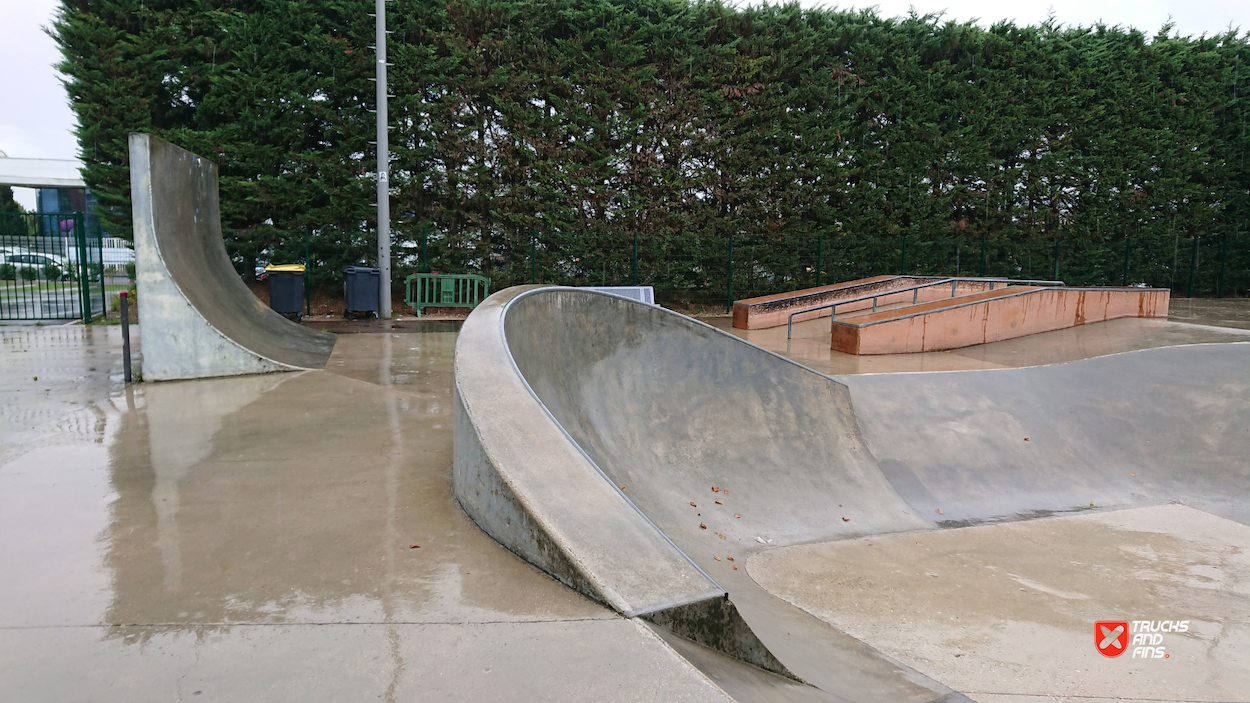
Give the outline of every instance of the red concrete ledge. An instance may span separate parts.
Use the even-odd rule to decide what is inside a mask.
[[[834,319],[830,348],[845,353],[867,355],[948,350],[1125,317],[1166,318],[1170,296],[1167,289],[1115,288],[1077,288],[1016,286],[860,316],[848,321]]]

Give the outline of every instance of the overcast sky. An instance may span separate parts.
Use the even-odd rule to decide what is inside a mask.
[[[0,150],[14,157],[77,158],[77,146],[73,132],[75,121],[57,73],[51,66],[60,59],[53,41],[41,30],[50,24],[58,0],[0,0]],[[834,6],[844,8],[877,7],[881,16],[902,16],[914,7],[919,14],[945,11],[944,17],[961,21],[977,19],[984,27],[1006,18],[1021,24],[1039,23],[1052,13],[1064,25],[1088,25],[1100,22],[1110,25],[1132,26],[1152,33],[1171,18],[1177,32],[1191,35],[1220,33],[1229,27],[1250,29],[1250,3],[1246,0],[1017,0],[1008,4],[997,0],[894,0],[855,2],[825,2],[801,0],[803,6]],[[19,189],[18,198],[28,208],[34,207],[33,191]],[[362,12],[372,5],[361,0]]]

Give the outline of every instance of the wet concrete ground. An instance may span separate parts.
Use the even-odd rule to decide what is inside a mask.
[[[1094,514],[787,547],[760,554],[747,561],[748,574],[766,589],[915,669],[982,702],[1061,700],[1243,701],[1250,697],[1250,593],[1250,527],[1178,504]],[[1107,659],[1093,647],[1093,622],[1123,619],[1189,621],[1185,634],[1160,634],[1163,656],[1147,658],[1130,641],[1126,653]]]
[[[778,692],[694,646],[673,642],[698,670],[651,631],[580,597],[506,552],[465,519],[449,493],[452,330],[343,335],[325,372],[122,386],[119,327],[0,327],[0,574],[0,700],[688,700],[765,699]],[[1250,339],[1245,333],[1155,321],[1125,320],[1001,343],[959,353],[842,359],[826,350],[795,359],[827,373],[1020,366],[1161,345]],[[937,656],[950,632],[929,613],[943,594],[922,578],[898,583],[916,614],[896,631],[914,646],[894,656],[941,681],[1001,702],[1083,694],[1075,687],[1044,690],[1024,679],[1014,690],[999,685],[1014,670],[978,649],[952,663]],[[826,571],[846,562],[850,542],[813,547],[830,553],[801,567],[750,562],[751,575],[798,606],[892,655],[890,631],[862,625],[894,617],[886,589],[867,589],[876,601],[849,617],[823,594],[841,576]],[[974,569],[955,557],[979,539],[1010,558],[1036,524],[1071,535],[1063,520],[946,531],[926,570]],[[1057,608],[1080,589],[1012,571],[1041,588],[1033,595]],[[1228,546],[1196,527],[1168,537],[1203,553]],[[1234,692],[1245,672],[1206,668],[1198,672]],[[1128,693],[1180,700],[1188,690],[1144,684]],[[1244,564],[1229,572],[1232,597],[1246,598]],[[1204,570],[1173,592],[1211,593]],[[1156,554],[1190,569],[1184,549]],[[1081,607],[1097,607],[1106,595],[1091,591]],[[1249,652],[1240,633],[1223,645]],[[1022,537],[993,537],[1000,528],[1020,529]],[[784,352],[782,339],[751,339]],[[1053,627],[1059,643],[1071,634],[1062,626]],[[987,618],[981,631],[997,632]]]
[[[465,518],[449,495],[452,333],[351,335],[340,338],[329,371],[122,386],[117,327],[57,327],[0,330],[0,574],[0,700],[46,701],[287,700],[726,700],[722,692],[648,629],[586,600],[504,551]]]

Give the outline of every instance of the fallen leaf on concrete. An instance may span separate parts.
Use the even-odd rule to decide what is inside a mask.
[[[702,529],[706,530],[707,528],[706,524],[700,523],[700,529]]]
[[[694,502],[690,502],[689,505],[692,507],[697,507],[697,506]]]
[[[620,486],[620,490],[624,492],[626,490],[626,486]]]
[[[1094,502],[1090,502],[1090,507],[1094,507]]]
[[[842,517],[842,521],[847,522],[848,522],[851,520],[847,517]]]
[[[727,557],[726,557],[728,561],[734,561],[734,559],[731,555],[727,555]]]
[[[1030,438],[1025,436],[1024,441],[1030,441]]]
[[[722,539],[726,539],[726,536],[723,534],[721,534],[718,536]]]
[[[717,492],[719,491],[719,487],[717,486],[712,486],[711,488],[713,492]]]
[[[738,570],[738,568],[735,564],[733,567],[734,570]]]
[[[942,510],[937,508],[935,512],[940,515],[944,514]]]
[[[757,536],[755,539],[758,543],[764,544],[768,543],[761,537]]]
[[[724,495],[728,495],[728,493],[727,489],[721,491]]]
[[[1130,476],[1136,476],[1136,473],[1135,472],[1131,472]]]
[[[719,556],[715,556],[714,554],[714,559],[717,561],[721,561],[721,559]]]
[[[736,513],[734,514],[735,518],[741,518],[741,515]]]
[[[415,544],[410,544],[409,547],[410,549],[414,549],[419,548],[419,545]]]
[[[723,502],[719,500],[715,500],[715,503],[719,505],[723,505]]]

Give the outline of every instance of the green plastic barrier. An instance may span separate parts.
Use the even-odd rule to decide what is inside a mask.
[[[483,276],[472,274],[450,274],[418,273],[406,277],[406,304],[416,310],[416,315],[420,317],[424,308],[431,307],[458,307],[473,308],[489,295],[489,279]]]

